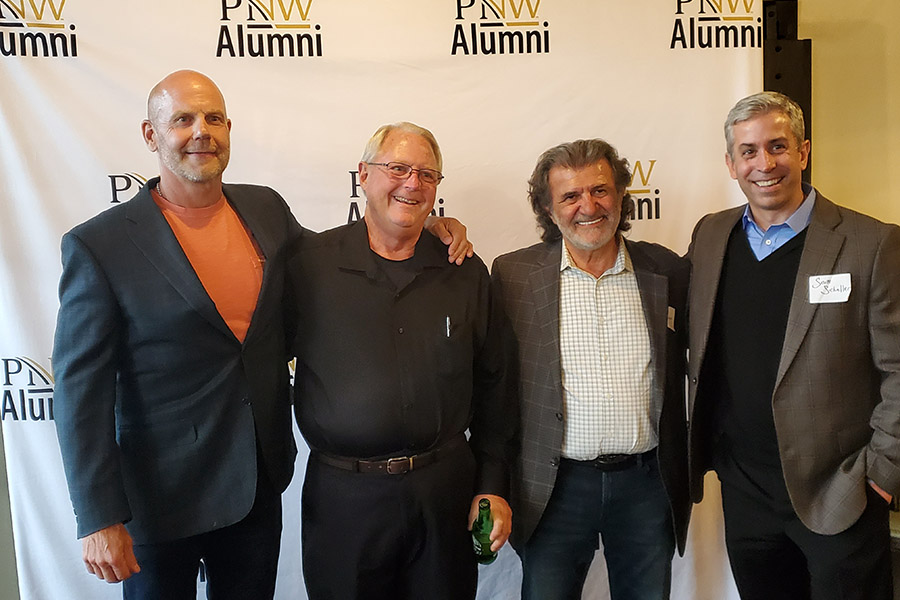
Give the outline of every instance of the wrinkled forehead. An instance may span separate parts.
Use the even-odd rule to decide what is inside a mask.
[[[148,100],[148,117],[152,119],[162,113],[168,113],[176,111],[212,113],[216,112],[226,115],[225,101],[221,92],[213,82],[204,76],[179,76],[173,75],[163,80],[152,90]]]
[[[376,155],[377,160],[403,162],[412,166],[436,169],[438,163],[432,147],[426,138],[416,133],[395,129],[386,135]]]
[[[590,163],[573,165],[567,164],[556,164],[549,170],[548,179],[551,187],[555,189],[570,185],[576,186],[585,185],[615,185],[615,174],[607,159],[601,159]]]

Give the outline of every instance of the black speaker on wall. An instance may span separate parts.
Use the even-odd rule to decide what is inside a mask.
[[[783,93],[798,103],[803,110],[807,138],[812,140],[812,103],[811,70],[812,40],[806,39],[798,39],[798,0],[765,0],[763,4],[764,48],[763,67],[764,89]],[[812,155],[809,164],[803,175],[803,181],[811,182],[812,166]]]

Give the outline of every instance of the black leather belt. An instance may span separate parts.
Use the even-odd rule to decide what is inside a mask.
[[[656,450],[655,448],[641,454],[613,454],[601,455],[594,459],[590,460],[581,460],[565,459],[572,463],[584,466],[589,466],[602,471],[616,471],[628,469],[636,466],[640,466],[655,456]]]
[[[440,447],[417,454],[395,457],[379,460],[369,460],[338,456],[317,451],[313,455],[321,462],[330,466],[349,471],[363,473],[378,473],[392,475],[397,475],[425,467],[436,462],[449,451],[465,442],[466,437],[462,434],[453,438]]]

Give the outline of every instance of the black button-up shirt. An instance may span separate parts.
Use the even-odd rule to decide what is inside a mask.
[[[515,428],[517,405],[506,376],[509,355],[502,313],[491,302],[489,272],[477,256],[458,266],[448,263],[444,244],[425,231],[420,237],[413,258],[401,267],[410,277],[387,277],[369,246],[364,220],[316,235],[304,235],[288,270],[296,300],[298,328],[294,348],[297,359],[295,375],[295,411],[299,427],[312,449],[348,457],[381,458],[418,453],[439,446],[468,429],[471,434],[469,442],[480,468],[476,491],[507,496],[509,453]]]

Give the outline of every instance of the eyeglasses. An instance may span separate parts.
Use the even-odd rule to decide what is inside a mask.
[[[385,168],[390,176],[399,180],[407,180],[413,172],[417,173],[419,181],[423,184],[437,186],[444,177],[439,170],[427,169],[416,169],[406,164],[398,162],[378,163],[368,162],[365,164],[376,166],[380,166]]]

